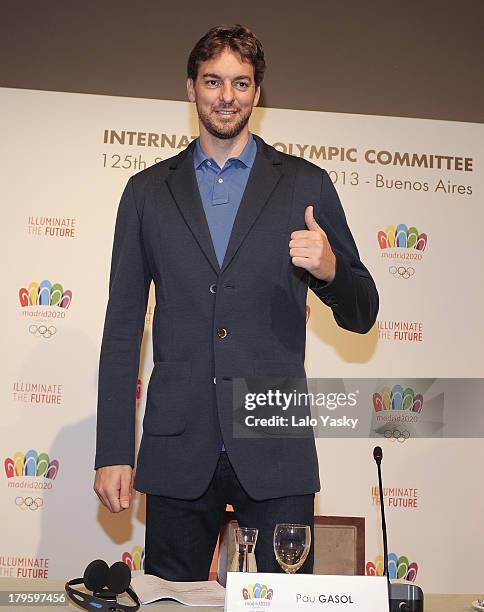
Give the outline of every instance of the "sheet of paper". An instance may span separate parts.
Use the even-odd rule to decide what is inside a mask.
[[[171,582],[149,574],[140,574],[132,579],[131,586],[138,596],[142,604],[147,604],[162,599],[173,599],[183,604],[191,606],[224,606],[225,596],[225,589],[217,581],[180,582]]]

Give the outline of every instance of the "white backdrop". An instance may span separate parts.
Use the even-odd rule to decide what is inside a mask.
[[[197,133],[196,115],[188,103],[8,89],[0,90],[2,109],[2,222],[9,255],[4,257],[2,292],[6,327],[1,386],[3,405],[1,452],[5,465],[0,488],[1,511],[0,576],[79,576],[89,561],[100,556],[111,562],[123,558],[140,567],[144,536],[144,497],[138,494],[130,511],[114,517],[102,508],[92,490],[95,423],[97,365],[107,293],[110,256],[117,204],[126,180],[140,168],[178,153]],[[310,377],[368,377],[393,379],[395,385],[417,378],[483,377],[484,333],[481,314],[484,306],[482,226],[483,154],[484,130],[483,125],[399,118],[269,109],[255,110],[251,129],[277,148],[309,159],[331,172],[362,257],[374,277],[380,293],[381,307],[377,325],[364,337],[338,329],[329,310],[310,295],[306,367]],[[405,441],[383,440],[389,548],[401,570],[429,592],[476,592],[482,588],[483,490],[484,449],[480,439],[410,439]],[[375,502],[376,471],[371,453],[375,440],[317,440],[323,489],[317,496],[317,514],[365,515],[367,572],[378,571],[381,552],[378,508]],[[139,410],[141,416],[151,367],[150,327],[154,303],[148,307],[139,389]]]

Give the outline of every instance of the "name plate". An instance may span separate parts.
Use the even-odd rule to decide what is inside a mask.
[[[230,612],[246,611],[245,612],[264,610],[268,612],[320,611],[389,612],[387,581],[385,577],[363,576],[310,575],[300,574],[289,575],[276,573],[255,573],[227,572],[225,611]]]

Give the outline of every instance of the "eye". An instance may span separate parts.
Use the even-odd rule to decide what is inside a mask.
[[[209,87],[214,88],[218,86],[219,84],[219,80],[215,79],[207,79],[205,82],[206,86]]]
[[[235,83],[235,87],[238,89],[243,90],[247,90],[250,86],[250,84],[248,82],[244,81],[236,81]]]

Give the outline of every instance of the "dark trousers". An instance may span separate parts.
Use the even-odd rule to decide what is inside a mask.
[[[222,452],[210,485],[202,496],[194,500],[183,500],[146,494],[145,572],[173,581],[190,581],[207,580],[214,551],[227,503],[231,504],[240,526],[259,528],[255,553],[259,572],[282,572],[275,558],[273,547],[273,531],[276,523],[296,523],[310,525],[312,538],[311,550],[299,573],[312,573],[313,559],[314,494],[291,496],[260,501],[256,501],[249,497],[242,487],[228,459],[226,452]]]

